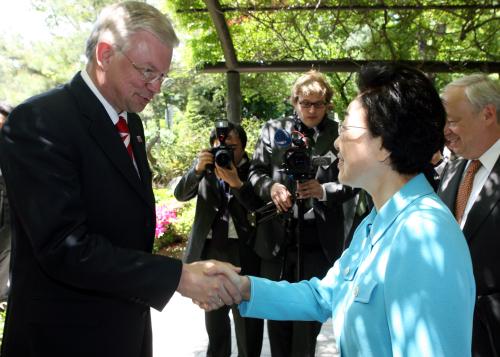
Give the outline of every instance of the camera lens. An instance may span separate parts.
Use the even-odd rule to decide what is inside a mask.
[[[232,159],[232,151],[231,151],[227,149],[220,149],[216,152],[215,156],[215,160],[216,164],[222,167],[229,168],[231,167]]]

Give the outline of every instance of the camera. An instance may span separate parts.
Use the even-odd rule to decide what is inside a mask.
[[[291,136],[291,145],[285,152],[283,158],[283,168],[286,174],[290,176],[293,180],[304,181],[309,180],[314,178],[316,173],[316,168],[319,166],[326,166],[331,164],[331,158],[327,157],[313,157],[311,147],[308,142],[309,138],[305,136],[299,131],[292,131]]]
[[[311,158],[312,155],[310,146],[308,145],[307,138],[301,133],[297,131],[292,131],[291,136],[291,145],[285,152],[283,158],[283,168],[286,174],[292,177],[292,179],[302,181],[312,179],[315,174]]]
[[[220,145],[211,149],[210,151],[214,156],[214,160],[217,165],[221,167],[227,168],[231,168],[233,161],[234,155],[232,146],[226,144],[226,140],[230,130],[229,129],[228,121],[224,120],[219,120],[215,122],[216,136],[220,144]]]

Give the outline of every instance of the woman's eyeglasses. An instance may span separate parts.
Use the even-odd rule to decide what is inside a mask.
[[[368,130],[368,128],[364,127],[357,126],[351,125],[347,125],[339,124],[338,129],[338,133],[339,137],[346,131],[352,129],[363,129]]]

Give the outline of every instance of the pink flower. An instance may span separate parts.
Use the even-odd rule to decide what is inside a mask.
[[[155,238],[160,238],[169,228],[173,221],[177,218],[177,214],[175,208],[169,208],[166,204],[161,204],[156,206],[156,223]]]

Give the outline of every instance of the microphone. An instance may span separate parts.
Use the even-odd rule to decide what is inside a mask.
[[[274,138],[274,140],[276,144],[279,148],[287,148],[291,145],[292,139],[290,134],[286,131],[282,129],[278,129],[275,133]]]

